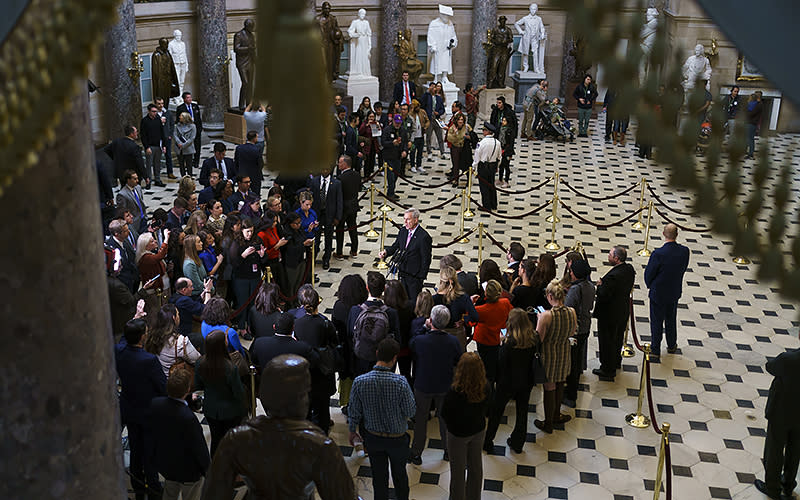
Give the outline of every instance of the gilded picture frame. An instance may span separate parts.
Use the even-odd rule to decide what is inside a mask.
[[[763,81],[767,79],[761,73],[741,52],[738,57],[736,69],[736,81]]]

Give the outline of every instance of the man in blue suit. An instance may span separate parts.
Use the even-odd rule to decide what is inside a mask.
[[[262,171],[263,161],[262,152],[257,143],[257,134],[254,130],[247,133],[247,142],[236,147],[234,157],[234,169],[241,177],[250,177],[251,183],[250,188],[260,199],[261,183],[263,178]]]
[[[127,427],[130,450],[130,466],[131,484],[138,500],[160,498],[162,493],[155,461],[155,452],[151,411],[151,403],[154,398],[165,395],[166,378],[158,357],[145,351],[143,347],[146,334],[146,320],[139,318],[127,322],[124,329],[124,338],[115,348],[116,367],[121,387],[120,400],[121,422]]]
[[[650,307],[651,347],[651,353],[656,356],[660,355],[662,335],[666,329],[667,352],[673,355],[677,350],[677,340],[676,317],[678,301],[681,295],[683,278],[689,262],[689,248],[676,242],[678,231],[677,226],[671,223],[666,225],[663,231],[665,242],[663,246],[653,251],[645,271],[645,282],[649,290]]]
[[[155,462],[159,473],[165,478],[164,494],[165,498],[176,499],[181,495],[186,500],[199,498],[203,484],[203,479],[210,464],[210,457],[200,422],[188,405],[185,399],[191,391],[192,375],[191,371],[178,369],[171,373],[166,383],[167,397],[158,397],[153,399],[151,405],[156,455]]]

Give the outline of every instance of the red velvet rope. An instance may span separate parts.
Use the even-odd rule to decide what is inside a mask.
[[[449,199],[442,202],[434,206],[422,209],[418,209],[420,213],[423,213],[434,210],[437,210],[447,205],[456,199],[460,195],[455,195]],[[398,206],[404,209],[412,208],[411,207],[399,203],[389,198],[381,192],[378,192],[380,196],[390,203]]]
[[[482,205],[475,200],[474,198],[470,197],[470,201],[483,210],[491,214],[500,219],[522,219],[528,216],[533,215],[537,213],[551,204],[551,200],[546,202],[534,209],[528,212],[524,213],[520,215],[512,216],[505,216],[493,211],[487,209]]]
[[[478,175],[474,175],[479,181],[485,185],[494,187],[497,191],[502,193],[515,195],[522,194],[526,194],[533,191],[538,189],[550,182],[553,178],[548,178],[536,185],[530,188],[524,190],[516,191],[512,191],[504,189],[494,186],[487,180]]]
[[[493,237],[491,233],[484,229],[484,233],[493,244],[501,250],[504,254],[508,252],[498,240]]]
[[[649,184],[647,186],[648,190],[653,198],[661,205],[666,209],[672,212],[680,215],[689,216],[695,215],[694,213],[681,211],[682,210],[675,209],[667,205],[654,190]]]
[[[562,183],[571,191],[577,195],[590,200],[598,202],[612,199],[617,198],[624,195],[628,193],[637,187],[641,182],[636,182],[631,186],[620,192],[615,194],[603,197],[594,197],[580,192],[576,189],[570,185],[566,179],[562,179]]]
[[[246,302],[235,311],[229,316],[228,321],[230,321],[244,311],[245,308],[253,301],[257,294],[265,279],[262,278],[253,292]]]
[[[406,182],[407,182],[413,186],[423,188],[435,189],[452,183],[453,181],[449,180],[439,184],[434,185],[430,185],[418,183],[413,181],[408,177],[404,175],[397,174],[398,178]],[[460,179],[463,174],[459,170],[459,175],[457,179],[461,180]],[[393,171],[395,170],[391,167],[387,167]]]
[[[432,248],[446,248],[458,242],[463,238],[465,238],[469,236],[475,232],[477,228],[473,228],[462,235],[457,236],[455,239],[447,243],[441,244],[432,245]]]
[[[633,342],[635,346],[640,352],[644,352],[644,348],[639,342],[636,330],[635,321],[634,309],[633,304],[633,300],[632,295],[629,299],[629,308],[630,326]]]
[[[707,228],[689,228],[681,225],[674,221],[668,217],[654,205],[654,209],[658,215],[662,217],[666,222],[674,224],[682,230],[692,232],[701,233],[711,231]]]
[[[651,379],[650,362],[649,358],[646,358],[644,366],[646,381],[646,390],[647,394],[649,411],[650,415],[651,423],[655,431],[660,435],[662,432],[657,422],[653,402],[651,384]]]
[[[336,228],[334,232],[340,233],[348,231],[354,228],[356,229],[362,227],[371,223],[379,219],[379,216],[375,215],[373,218],[360,223],[353,227],[349,226],[345,228],[340,229]]]
[[[609,224],[599,224],[589,220],[583,217],[574,211],[569,207],[565,204],[563,200],[559,199],[559,201],[562,207],[575,217],[581,221],[588,224],[600,229],[604,229],[612,227],[621,225],[635,216],[644,210],[644,208],[640,208],[630,214],[619,221]]]

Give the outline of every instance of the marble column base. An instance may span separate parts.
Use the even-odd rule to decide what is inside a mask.
[[[489,120],[492,112],[492,106],[496,104],[497,99],[501,96],[505,97],[507,105],[510,105],[515,102],[515,90],[506,86],[505,88],[495,89],[487,89],[481,92],[480,96],[478,116],[479,120]]]
[[[352,97],[354,106],[359,106],[364,96],[369,97],[371,104],[379,100],[379,80],[377,77],[365,75],[345,75],[340,78],[346,83],[346,94]]]
[[[202,131],[211,139],[218,139],[223,137],[224,133],[224,122],[204,122],[203,125],[204,130]]]
[[[514,102],[516,112],[523,112],[522,103],[524,98],[529,89],[534,85],[545,79],[545,73],[539,73],[515,71],[511,76],[516,94],[516,98]]]
[[[451,104],[459,99],[460,89],[451,81],[443,85],[443,89],[445,102],[445,121],[448,121],[452,114],[451,109]]]

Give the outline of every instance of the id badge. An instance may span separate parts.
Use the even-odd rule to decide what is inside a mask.
[[[252,268],[253,273],[257,273],[258,271],[258,265],[253,263]]]

